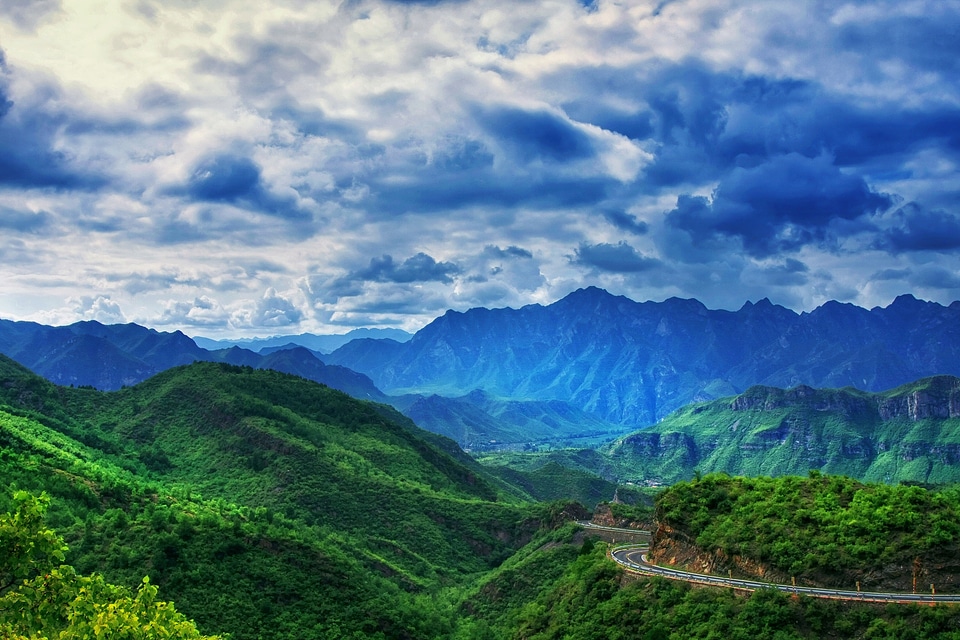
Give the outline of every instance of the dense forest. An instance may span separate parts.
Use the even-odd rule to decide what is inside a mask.
[[[299,377],[210,362],[175,368],[136,386],[112,392],[59,387],[0,357],[0,484],[11,489],[0,493],[0,631],[12,638],[71,637],[151,637],[150,625],[181,639],[221,633],[234,638],[787,638],[959,638],[960,610],[953,606],[928,607],[857,605],[790,597],[771,591],[744,594],[628,575],[606,557],[606,543],[571,522],[588,514],[575,500],[541,500],[576,496],[592,505],[608,492],[633,498],[640,506],[602,505],[614,519],[657,520],[656,549],[669,550],[685,543],[702,556],[743,558],[770,572],[823,583],[870,579],[885,567],[905,567],[877,581],[909,580],[915,570],[949,590],[960,527],[960,490],[862,483],[838,476],[740,478],[711,474],[664,489],[652,507],[643,506],[645,494],[551,466],[528,471],[485,468],[440,436],[424,432],[391,408],[358,400]],[[49,595],[49,609],[36,609],[37,597]]]

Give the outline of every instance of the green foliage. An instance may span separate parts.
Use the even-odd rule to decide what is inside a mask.
[[[197,625],[230,633],[235,638],[443,638],[468,639],[543,638],[950,637],[958,622],[953,608],[850,608],[763,592],[749,598],[657,580],[625,581],[599,544],[565,522],[573,511],[567,503],[519,503],[514,496],[544,491],[543,496],[608,495],[613,485],[594,487],[588,471],[605,465],[602,455],[571,451],[556,452],[525,470],[540,484],[529,491],[514,488],[465,458],[449,440],[421,432],[387,407],[361,402],[299,378],[250,368],[203,364],[172,370],[143,384],[113,393],[55,387],[0,360],[0,484],[51,496],[0,495],[0,508],[12,512],[0,525],[0,580],[11,585],[0,596],[0,637],[120,637],[134,617],[150,630],[143,637],[163,636],[152,624],[195,638]],[[954,550],[959,492],[863,484],[829,476],[744,480],[706,474],[665,493],[657,512],[709,545],[824,571],[822,562],[796,550],[818,535],[834,535],[817,541],[858,568],[876,557],[913,561],[905,549],[925,550],[920,562]],[[610,505],[617,517],[646,516],[643,490],[627,492],[638,506]],[[157,602],[157,588],[178,607]]]
[[[539,571],[537,585],[523,587],[522,603],[502,596],[502,574],[481,587],[465,606],[473,606],[474,617],[460,627],[472,632],[481,630],[487,638],[542,640],[623,640],[634,639],[685,640],[689,638],[748,640],[766,639],[879,638],[922,640],[959,638],[960,608],[953,606],[924,607],[852,604],[801,597],[797,598],[776,590],[763,590],[742,596],[728,590],[692,587],[684,583],[656,578],[625,579],[619,568],[606,558],[600,545],[586,553],[558,554],[555,548],[543,548],[527,557],[523,567],[549,566],[550,572]]]
[[[49,501],[48,495],[33,496],[23,491],[16,491],[13,496],[15,510],[9,515],[0,515],[0,595],[23,581],[51,570],[64,560],[64,555],[68,548],[54,531],[44,525],[43,516]]]
[[[446,440],[421,431],[387,407],[359,402],[343,394],[293,376],[226,365],[202,364],[172,370],[143,384],[114,393],[58,388],[15,367],[4,368],[0,360],[0,483],[53,496],[47,519],[71,543],[66,558],[80,573],[99,572],[112,583],[136,587],[144,574],[177,602],[178,608],[205,628],[228,630],[234,638],[395,637],[444,638],[451,634],[453,605],[444,592],[501,563],[553,519],[550,505],[519,504],[493,479]],[[12,497],[0,495],[0,508],[13,508]]]
[[[741,556],[768,564],[785,574],[848,585],[860,578],[867,588],[881,573],[887,581],[894,579],[890,566],[908,567],[899,574],[899,589],[910,590],[912,568],[936,564],[939,558],[954,553],[960,542],[960,497],[956,490],[934,491],[915,486],[866,484],[840,476],[825,476],[817,473],[805,478],[792,476],[745,478],[710,473],[697,481],[676,483],[657,498],[657,521],[684,535],[706,551],[719,551],[729,556]]]
[[[947,414],[947,394],[952,378],[928,378],[882,393],[868,393],[851,388],[831,389],[752,387],[740,395],[683,407],[651,426],[600,448],[603,459],[592,468],[604,477],[618,482],[655,480],[668,484],[693,477],[698,473],[720,472],[748,476],[804,475],[812,468],[831,475],[843,475],[867,481],[891,483],[908,482],[942,484],[960,482],[960,467],[955,462],[955,452],[960,444],[960,418],[936,417],[939,410]],[[911,414],[907,408],[919,401],[934,407],[926,413]]]
[[[524,490],[526,494],[537,500],[545,501],[563,499],[575,500],[591,508],[601,501],[610,499],[616,490],[616,485],[592,473],[565,466],[555,461],[551,460],[539,467],[529,470],[514,469],[507,466],[491,466],[489,457],[485,463],[488,470],[509,483]]]
[[[120,640],[144,640],[161,637],[182,640],[203,638],[193,623],[176,611],[172,604],[157,600],[158,590],[146,577],[135,594],[105,581],[101,575],[81,576],[71,566],[61,564],[67,547],[56,533],[44,525],[43,516],[49,501],[46,495],[34,496],[18,490],[13,497],[16,507],[12,513],[0,515],[0,574],[5,581],[0,590],[0,633],[5,638],[38,640],[42,638],[74,639],[105,638]]]

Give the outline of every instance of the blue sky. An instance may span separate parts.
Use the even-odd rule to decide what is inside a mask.
[[[5,0],[0,15],[0,317],[62,324],[84,319],[141,324],[213,337],[313,332],[338,334],[359,326],[394,326],[414,331],[446,310],[549,303],[582,286],[596,285],[637,300],[696,297],[709,307],[734,309],[763,297],[798,311],[835,299],[866,307],[885,306],[902,292],[947,304],[960,296],[960,1],[842,1],[485,1]]]

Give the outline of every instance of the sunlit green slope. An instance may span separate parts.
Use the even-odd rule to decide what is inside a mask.
[[[960,481],[960,380],[950,376],[929,377],[882,393],[867,393],[850,388],[832,389],[754,387],[738,396],[683,407],[655,425],[618,440],[604,449],[610,464],[607,477],[628,481],[658,480],[667,483],[691,477],[695,470],[747,475],[805,474],[811,469],[874,481],[940,483]]]
[[[547,515],[546,509],[515,502],[499,482],[465,459],[447,442],[422,432],[390,409],[362,402],[311,382],[274,372],[214,364],[200,364],[174,369],[138,386],[111,393],[55,387],[5,359],[0,360],[0,484],[52,494],[50,520],[72,547],[69,558],[81,572],[100,570],[112,581],[135,586],[146,573],[202,630],[233,633],[235,638],[297,638],[356,631],[371,637],[444,637],[453,622],[449,612],[431,597],[439,588],[495,566],[530,538]]]

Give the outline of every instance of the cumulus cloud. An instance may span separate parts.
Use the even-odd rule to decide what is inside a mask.
[[[206,296],[199,296],[190,301],[183,301],[169,300],[165,303],[162,314],[159,318],[153,319],[152,322],[157,325],[199,327],[220,327],[226,325],[230,319],[230,315],[219,302]]]
[[[567,0],[505,4],[501,0],[266,4],[243,0],[197,3],[141,1],[96,13],[62,11],[57,0],[13,1],[0,5],[0,28],[6,35],[0,55],[0,300],[18,301],[0,314],[40,314],[50,302],[93,291],[141,317],[208,330],[252,332],[258,328],[391,323],[413,330],[447,308],[548,302],[578,287],[599,283],[635,298],[696,297],[731,309],[765,296],[805,309],[831,294],[871,306],[914,287],[949,302],[951,272],[960,242],[960,127],[957,37],[960,14],[954,3],[822,3],[739,0],[721,6],[690,0],[645,4]],[[84,318],[84,307],[51,310]]]
[[[841,172],[826,155],[811,159],[798,154],[786,154],[756,167],[733,170],[714,191],[712,198],[684,195],[678,198],[676,208],[667,214],[666,221],[668,225],[686,232],[696,241],[716,236],[738,238],[749,255],[764,257],[825,241],[833,221],[852,220],[875,213],[891,204],[890,196],[874,192],[862,178]]]
[[[616,273],[635,273],[655,269],[662,264],[659,260],[647,257],[638,252],[635,248],[625,242],[620,242],[615,245],[607,243],[602,243],[591,245],[583,242],[575,251],[575,256],[570,260],[575,264],[602,271]]]
[[[895,211],[894,217],[898,225],[888,230],[877,240],[877,246],[893,253],[920,251],[929,251],[945,253],[958,251],[960,245],[960,211],[953,214],[940,210],[927,211],[915,203],[911,203]]]
[[[118,302],[112,300],[110,296],[99,295],[95,296],[81,296],[68,299],[67,303],[74,316],[79,320],[92,320],[107,324],[113,324],[126,322],[126,318]]]
[[[257,327],[268,327],[272,328],[283,327],[296,327],[304,317],[302,311],[289,299],[277,293],[274,289],[270,288],[265,293],[262,299],[258,303],[251,319],[251,323]]]
[[[459,266],[453,263],[445,262],[437,262],[433,257],[421,252],[397,264],[391,255],[387,255],[371,259],[368,267],[356,271],[349,275],[348,279],[366,281],[404,283],[437,281],[447,283],[451,282],[452,276],[458,274],[461,270]]]

